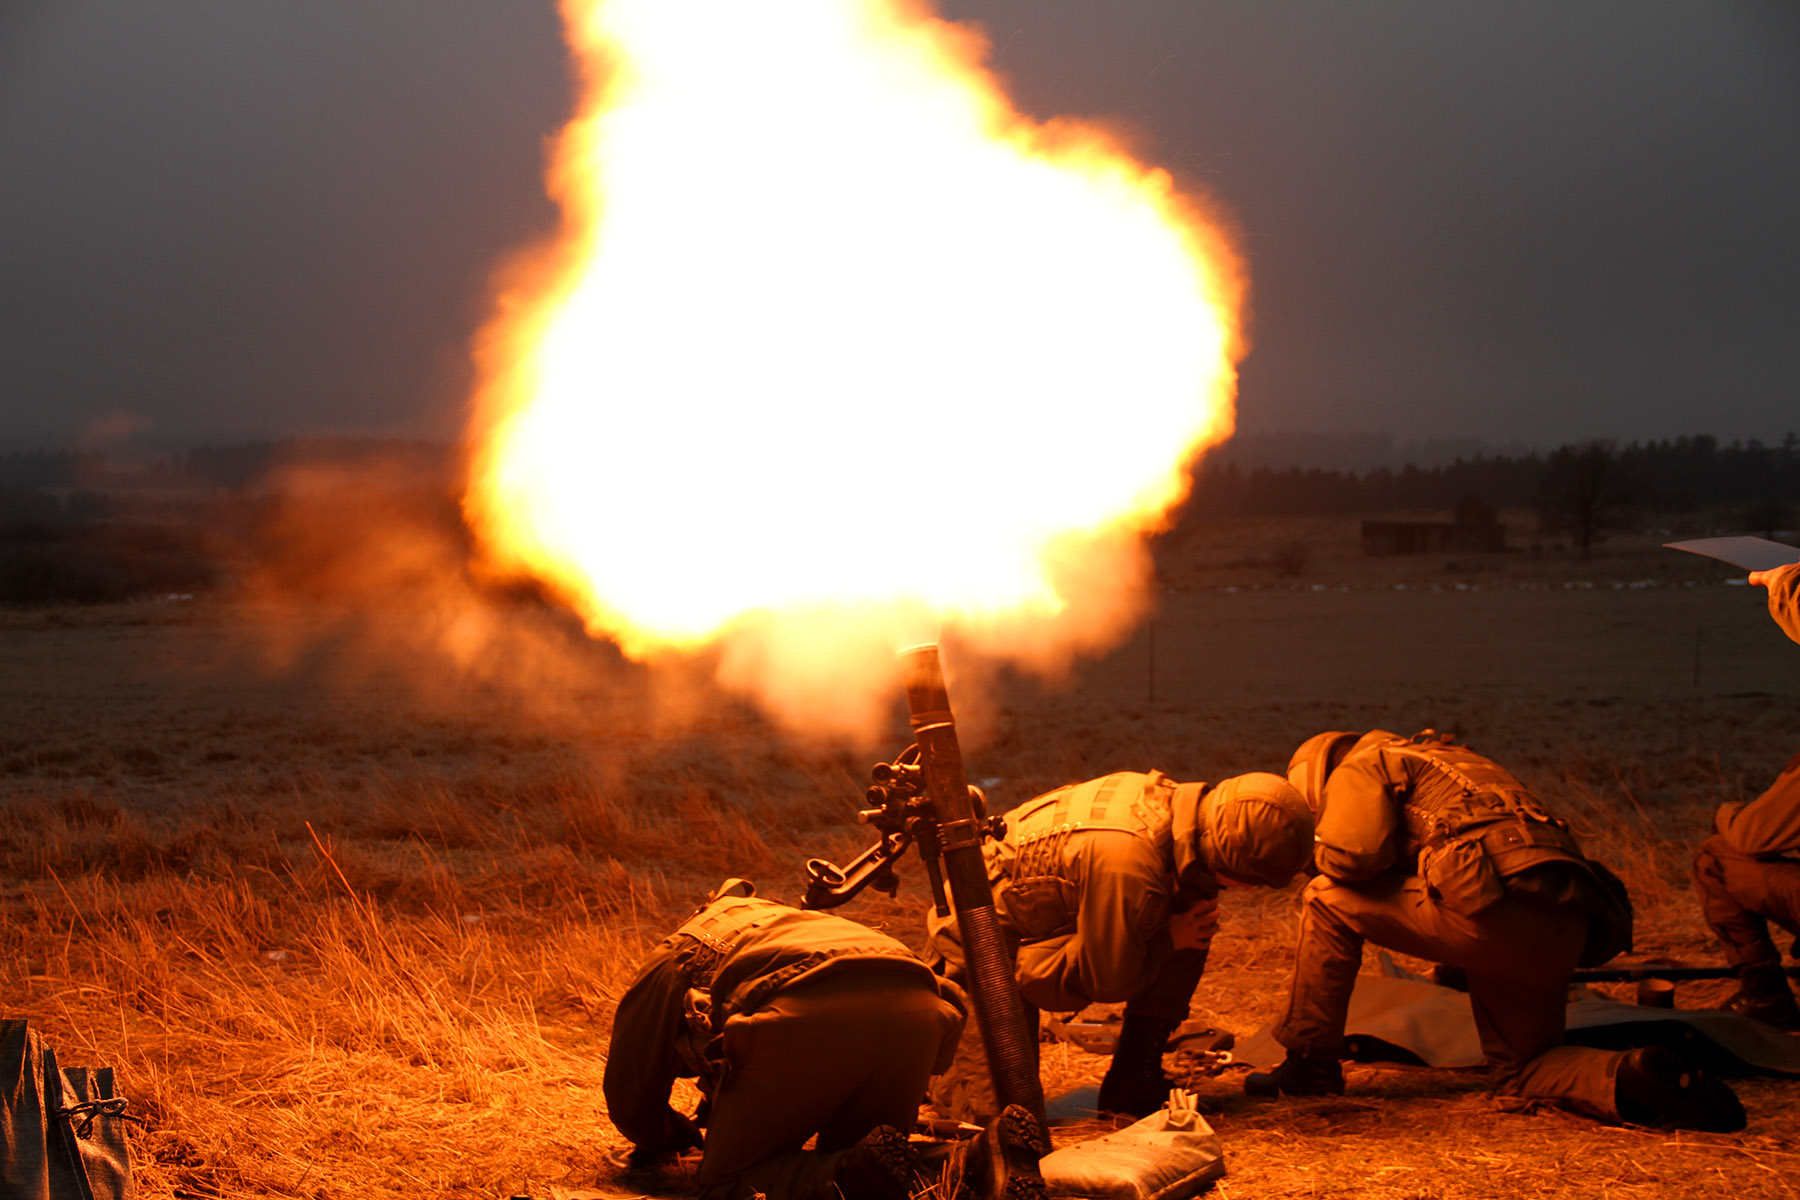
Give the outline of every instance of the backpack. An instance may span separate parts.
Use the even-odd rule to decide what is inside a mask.
[[[0,1020],[0,1175],[0,1195],[9,1200],[133,1200],[134,1192],[123,1122],[139,1120],[125,1115],[126,1099],[115,1095],[112,1068],[59,1067],[54,1050],[22,1019]]]

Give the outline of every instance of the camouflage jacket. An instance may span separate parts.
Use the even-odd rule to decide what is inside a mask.
[[[1053,790],[1008,812],[1006,837],[984,848],[1000,923],[1019,944],[1017,979],[1025,1001],[1047,1011],[1075,1011],[1091,1003],[1127,1001],[1145,991],[1156,978],[1171,950],[1167,924],[1176,881],[1176,858],[1171,835],[1171,804],[1178,786],[1159,773],[1123,772]]]
[[[1748,804],[1731,803],[1722,807],[1716,819],[1718,833],[1704,844],[1713,852],[1753,858],[1791,857],[1800,853],[1800,755],[1796,755],[1767,790]]]

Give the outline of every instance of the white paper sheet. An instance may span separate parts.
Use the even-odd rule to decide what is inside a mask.
[[[1754,536],[1728,536],[1664,543],[1665,547],[1710,557],[1751,571],[1762,570],[1800,561],[1800,548]]]

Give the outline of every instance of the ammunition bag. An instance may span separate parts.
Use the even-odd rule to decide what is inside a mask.
[[[22,1019],[0,1021],[0,1118],[0,1196],[10,1200],[131,1200],[135,1193],[123,1123],[142,1123],[125,1112],[127,1101],[115,1094],[112,1068],[60,1067],[53,1049]]]
[[[1047,1192],[1054,1197],[1105,1197],[1109,1200],[1189,1200],[1202,1194],[1226,1171],[1222,1145],[1210,1125],[1193,1110],[1175,1108],[1172,1103],[1125,1128],[1054,1150],[1039,1162]]]

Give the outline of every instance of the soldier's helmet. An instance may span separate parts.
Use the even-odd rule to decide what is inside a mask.
[[[1202,797],[1196,829],[1199,857],[1216,876],[1238,883],[1279,887],[1287,883],[1312,860],[1314,819],[1303,796],[1282,777],[1265,771],[1225,779]]]
[[[1289,783],[1305,800],[1316,821],[1322,809],[1324,784],[1331,771],[1343,760],[1360,737],[1359,733],[1344,731],[1328,731],[1311,736],[1299,746],[1290,758],[1286,772]]]

